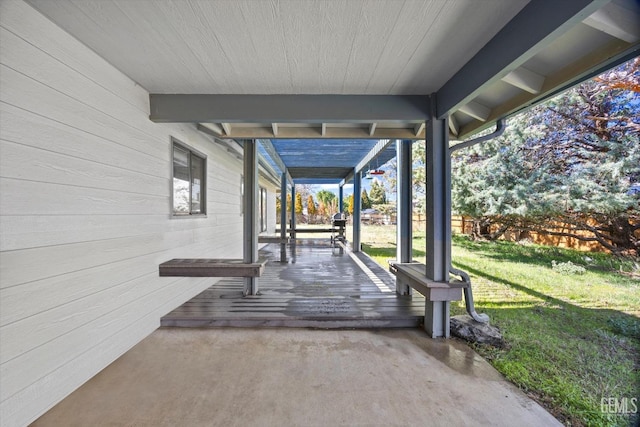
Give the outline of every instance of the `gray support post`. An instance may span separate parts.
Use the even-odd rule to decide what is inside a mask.
[[[296,183],[292,184],[291,194],[292,198],[291,215],[291,223],[290,227],[291,237],[295,241],[292,243],[295,243],[296,235],[295,231],[296,227],[296,217],[295,208],[296,200],[295,202],[296,193],[295,188],[295,184]]]
[[[280,262],[282,263],[286,262],[286,246],[285,242],[287,237],[287,194],[287,174],[285,169],[281,176],[281,202],[280,225],[280,237],[281,241],[280,246]]]
[[[280,230],[280,237],[283,242],[286,238],[287,220],[287,176],[285,170],[281,175],[281,206],[280,221],[281,225]]]
[[[258,262],[258,197],[258,166],[257,145],[254,140],[244,140],[244,173],[245,187],[243,203],[244,207],[243,240],[243,261],[246,263],[254,263]],[[258,277],[245,277],[243,295],[257,295],[258,291]]]
[[[344,210],[344,189],[342,185],[339,185],[338,194],[338,210],[341,214]]]
[[[434,115],[426,124],[426,270],[426,277],[436,281],[448,281],[451,262],[451,167],[448,145],[448,117],[438,120]],[[425,310],[425,329],[433,337],[449,337],[450,333],[449,320],[449,302],[427,302]],[[435,112],[435,96],[431,96],[432,112]]]
[[[357,171],[354,171],[353,196],[353,221],[352,227],[353,231],[352,248],[353,252],[359,252],[361,248],[361,222],[361,172]]]
[[[412,140],[397,140],[396,145],[397,171],[397,252],[396,258],[398,262],[406,263],[412,261],[412,152]],[[396,292],[400,295],[412,295],[412,288],[406,284],[396,279]]]

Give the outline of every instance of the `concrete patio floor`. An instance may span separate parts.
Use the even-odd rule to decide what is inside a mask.
[[[461,342],[453,340],[434,340],[418,329],[368,330],[251,329],[159,329],[153,333],[36,421],[35,426],[387,426],[544,426],[561,425],[549,413],[505,380],[483,359]]]

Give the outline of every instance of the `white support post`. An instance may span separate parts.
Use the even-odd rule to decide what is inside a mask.
[[[427,122],[426,131],[426,230],[426,277],[436,281],[448,281],[451,262],[451,166],[448,145],[448,117],[439,120],[433,115]],[[425,310],[425,329],[433,337],[449,337],[450,333],[449,320],[449,302],[427,302]],[[432,111],[435,111],[435,97],[432,96]]]
[[[361,249],[361,222],[361,172],[357,171],[354,171],[353,196],[353,221],[352,227],[353,231],[352,248],[353,252],[359,252]]]
[[[258,200],[258,166],[257,145],[254,140],[244,140],[244,184],[245,188],[243,202],[244,206],[243,239],[243,261],[246,263],[258,263],[258,212],[257,208]],[[243,295],[258,295],[258,277],[245,277]]]
[[[397,171],[397,238],[397,251],[396,258],[398,262],[405,263],[412,261],[412,140],[397,140],[396,145]],[[400,295],[412,295],[412,289],[409,285],[396,278],[396,293]]]

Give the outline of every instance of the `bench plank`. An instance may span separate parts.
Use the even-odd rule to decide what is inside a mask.
[[[424,272],[426,268],[425,264],[415,263],[403,263],[389,262],[389,271],[395,275],[397,279],[403,283],[408,285],[423,295],[430,301],[453,301],[462,299],[462,289],[467,287],[466,283],[458,281],[447,282],[439,281],[434,281],[426,277]]]
[[[258,277],[262,275],[267,260],[261,260],[256,263],[245,263],[240,259],[201,259],[174,259],[165,262],[159,265],[159,276],[166,276],[201,277]]]

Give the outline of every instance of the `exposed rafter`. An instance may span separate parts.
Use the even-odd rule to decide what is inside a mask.
[[[478,96],[483,89],[501,79],[510,72],[518,68],[564,33],[608,2],[608,0],[576,0],[568,1],[546,0],[532,0],[507,24],[437,92],[436,114],[439,119],[446,117]]]
[[[375,132],[377,124],[376,122],[369,124],[369,136],[373,136]]]
[[[612,36],[629,43],[634,43],[640,40],[640,24],[637,20],[637,15],[613,2],[604,6],[602,9],[598,10],[584,20],[584,23],[594,28],[604,32]]]
[[[276,123],[272,123],[271,126],[272,126],[273,136],[276,137],[278,136],[278,124]]]
[[[484,105],[474,101],[470,101],[470,102],[460,107],[459,111],[481,121],[486,121],[489,117],[491,113],[490,109]]]
[[[422,123],[419,123],[414,126],[414,133],[417,138],[424,130],[425,128],[425,122],[420,122]]]
[[[453,114],[449,116],[449,129],[451,134],[456,138],[459,133],[459,126],[457,120]]]
[[[232,129],[230,124],[228,123],[222,122],[221,125],[224,130],[225,134],[230,137]]]
[[[530,93],[536,94],[540,93],[544,83],[545,77],[523,67],[517,69],[510,72],[501,79],[503,81]]]

